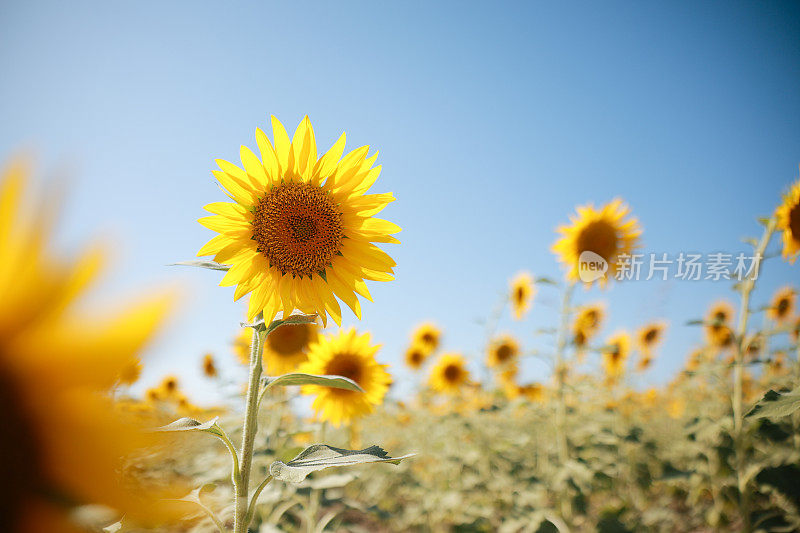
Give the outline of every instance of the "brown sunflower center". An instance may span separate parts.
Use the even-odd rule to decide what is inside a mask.
[[[446,381],[453,383],[460,381],[462,373],[460,365],[451,364],[446,366],[443,372],[443,375]]]
[[[274,330],[267,338],[267,342],[270,350],[279,355],[292,355],[297,353],[304,349],[308,344],[310,340],[310,331],[308,326],[304,324],[295,324],[293,325],[284,325]]]
[[[644,339],[645,343],[647,344],[651,344],[655,342],[657,338],[658,334],[658,332],[655,328],[651,328],[645,332]]]
[[[421,363],[423,359],[423,353],[418,350],[414,350],[409,353],[409,360],[411,363],[416,365]]]
[[[515,300],[518,305],[524,302],[525,298],[525,291],[524,287],[520,286],[516,289],[515,294]]]
[[[788,226],[791,232],[792,236],[794,240],[800,240],[800,201],[789,211],[789,217]]]
[[[587,251],[591,251],[599,255],[610,262],[613,260],[618,248],[618,239],[617,232],[614,226],[603,220],[600,220],[589,223],[580,233],[577,240],[578,254]]]
[[[284,183],[274,187],[255,205],[254,212],[252,238],[257,244],[257,250],[269,260],[270,264],[280,270],[283,274],[290,273],[300,276],[309,276],[321,272],[339,250],[341,242],[344,237],[340,213],[330,194],[318,187],[305,183]]]
[[[499,362],[503,363],[507,361],[512,358],[513,354],[513,349],[507,344],[502,344],[497,348],[496,352],[496,356]]]
[[[779,317],[782,317],[787,314],[790,306],[789,298],[781,298],[778,302],[776,308],[776,312]]]
[[[422,334],[421,339],[422,342],[429,345],[432,345],[436,343],[436,337],[433,333],[429,332],[426,332]]]
[[[364,367],[361,358],[355,355],[347,353],[340,353],[335,355],[331,361],[326,365],[325,373],[329,375],[339,375],[351,379],[360,385],[363,379]]]

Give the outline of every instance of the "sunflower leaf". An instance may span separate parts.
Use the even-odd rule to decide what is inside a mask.
[[[800,409],[800,387],[790,391],[777,392],[770,389],[746,415],[747,417],[758,418],[778,418],[787,416]]]
[[[311,446],[287,463],[276,461],[270,465],[270,474],[276,479],[291,483],[301,483],[310,473],[330,467],[349,466],[368,463],[383,462],[398,464],[402,460],[416,454],[409,454],[399,457],[389,457],[386,451],[376,445],[360,450],[348,450],[319,444]]]
[[[315,385],[361,392],[365,392],[356,382],[349,378],[333,375],[316,375],[301,373],[290,373],[275,377],[269,377],[265,378],[265,382],[264,393],[268,389],[274,386]]]
[[[230,269],[230,265],[226,265],[218,263],[213,261],[203,260],[191,260],[189,261],[185,261],[173,263],[167,266],[190,266],[220,271],[227,271]]]
[[[155,429],[155,431],[162,432],[182,432],[197,431],[209,433],[222,438],[223,433],[221,428],[217,424],[218,416],[204,423],[188,417],[183,417],[169,424]]]

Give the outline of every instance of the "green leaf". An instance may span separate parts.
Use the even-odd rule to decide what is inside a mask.
[[[265,386],[264,391],[274,386],[316,385],[360,392],[365,392],[356,382],[349,378],[333,375],[315,375],[303,373],[290,373],[275,377],[269,377],[265,378]]]
[[[408,454],[397,458],[389,457],[386,451],[376,445],[362,450],[349,450],[337,448],[326,445],[312,445],[286,464],[277,460],[271,464],[268,472],[276,479],[291,483],[301,483],[310,473],[330,467],[347,466],[370,463],[383,462],[398,464],[402,460],[416,454]]]
[[[792,391],[778,392],[770,389],[755,406],[747,413],[746,417],[759,418],[778,418],[787,416],[800,409],[800,386]]]
[[[273,320],[268,327],[264,328],[265,321],[262,318],[251,323],[241,323],[241,327],[249,327],[256,328],[260,330],[265,330],[267,336],[268,335],[278,328],[285,325],[308,324],[316,322],[318,315],[314,314],[307,315],[301,314],[296,314],[285,318]]]
[[[230,265],[226,265],[218,263],[213,261],[205,260],[191,260],[189,261],[184,261],[171,264],[167,266],[190,266],[220,271],[227,271],[230,269]]]
[[[537,284],[558,285],[558,282],[550,278],[546,277],[536,277],[534,281],[535,284]]]
[[[209,432],[216,424],[218,417],[216,417],[209,421],[202,423],[194,419],[187,417],[183,417],[171,423],[156,429],[156,431],[167,432],[198,431],[202,431]]]

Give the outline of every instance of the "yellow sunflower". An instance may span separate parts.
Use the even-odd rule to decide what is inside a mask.
[[[202,366],[204,375],[209,378],[214,378],[218,376],[218,372],[214,358],[212,354],[209,353],[204,355],[203,362]]]
[[[707,339],[710,345],[719,348],[727,348],[733,345],[733,341],[732,322],[735,314],[735,311],[732,305],[724,301],[720,301],[713,304],[707,315],[705,329]]]
[[[168,375],[163,378],[159,386],[161,393],[161,397],[165,399],[177,398],[179,391],[179,381],[177,377],[173,375]]]
[[[535,403],[540,403],[544,401],[544,395],[545,391],[542,384],[533,382],[522,385],[509,384],[504,390],[508,398],[513,400],[519,397],[523,397],[528,400]]]
[[[784,195],[783,202],[777,209],[775,214],[776,218],[776,229],[782,232],[783,249],[782,253],[783,257],[793,264],[800,252],[800,179],[790,186],[788,194]]]
[[[309,385],[302,388],[304,394],[316,396],[312,406],[322,420],[331,422],[336,427],[373,411],[374,407],[381,404],[392,381],[390,374],[386,371],[387,365],[379,364],[374,357],[381,346],[371,344],[370,333],[358,335],[353,327],[334,335],[322,336],[309,347],[308,361],[300,366],[299,371],[311,374],[324,375],[339,375],[352,379],[365,391],[363,392]]]
[[[577,207],[577,215],[570,217],[571,225],[558,227],[556,231],[562,235],[552,246],[552,250],[567,270],[567,278],[579,282],[579,258],[583,252],[593,252],[608,262],[608,272],[598,280],[603,287],[608,279],[616,275],[619,267],[619,257],[624,254],[630,255],[639,245],[639,238],[642,233],[637,218],[628,216],[630,209],[619,199],[615,199],[597,211],[592,204]]]
[[[136,415],[116,409],[108,392],[137,361],[137,355],[163,319],[172,298],[164,296],[143,298],[139,303],[87,316],[81,297],[101,271],[102,255],[97,250],[82,254],[75,262],[56,259],[48,247],[55,205],[32,201],[26,193],[29,169],[18,162],[0,175],[0,392],[0,414],[4,428],[0,433],[0,477],[5,488],[0,499],[0,522],[4,533],[86,531],[70,520],[72,505],[96,503],[124,512],[131,518],[159,518],[162,508],[148,498],[157,497],[124,471],[124,457],[141,450],[150,441]]]
[[[795,344],[800,343],[800,315],[795,320],[793,325],[790,330],[790,335]]]
[[[455,353],[447,353],[440,356],[435,365],[431,370],[430,379],[430,384],[433,389],[438,392],[450,394],[457,394],[469,381],[470,374],[466,366],[466,362],[462,355]]]
[[[641,352],[651,354],[656,347],[662,342],[665,330],[666,330],[666,324],[662,321],[658,321],[646,325],[639,329],[637,336],[637,345]]]
[[[246,366],[250,364],[250,357],[252,338],[253,333],[251,328],[241,328],[232,343],[232,349],[239,363]]]
[[[574,329],[582,331],[589,339],[600,330],[605,319],[605,312],[604,305],[600,303],[594,303],[582,306],[578,308],[575,319]]]
[[[486,363],[490,368],[501,368],[516,360],[520,352],[520,347],[516,340],[511,336],[506,334],[498,337],[491,342],[488,348]]]
[[[277,376],[297,371],[300,365],[308,360],[307,352],[311,344],[316,341],[319,334],[317,324],[294,324],[282,326],[276,329],[266,338],[263,351],[263,359],[268,375]]]
[[[134,359],[127,365],[123,369],[119,377],[119,383],[122,385],[131,385],[138,381],[142,371],[142,362],[138,359]]]
[[[777,290],[773,296],[768,312],[768,316],[772,319],[780,323],[785,323],[794,314],[797,294],[793,287],[787,286]]]
[[[606,342],[605,346],[601,348],[602,360],[603,367],[607,377],[610,379],[615,379],[622,375],[625,370],[625,365],[629,356],[631,344],[630,336],[624,332],[618,332],[610,337]]]
[[[231,266],[219,285],[236,286],[234,300],[251,293],[248,310],[249,320],[263,311],[265,321],[270,322],[281,309],[286,317],[296,308],[305,313],[318,313],[326,325],[328,315],[341,325],[341,311],[337,297],[361,319],[361,308],[356,293],[371,300],[364,279],[386,281],[393,279],[394,261],[372,242],[395,243],[400,242],[391,235],[401,230],[396,224],[373,217],[394,199],[391,193],[365,194],[378,178],[381,167],[372,168],[378,154],[368,157],[369,146],[360,147],[342,158],[345,141],[344,133],[328,152],[318,158],[314,133],[308,116],[303,119],[290,140],[282,124],[272,116],[274,145],[260,128],[255,131],[261,160],[247,147],[241,147],[242,168],[223,160],[216,160],[221,170],[212,172],[234,201],[211,203],[204,208],[215,215],[199,219],[200,223],[219,234],[202,247],[197,256],[213,255],[215,261]]]
[[[428,348],[423,346],[418,343],[415,343],[408,347],[404,355],[404,359],[407,366],[413,370],[417,370],[421,368],[429,354]]]
[[[511,302],[512,310],[515,319],[519,320],[529,311],[534,296],[536,292],[536,288],[533,277],[527,272],[519,272],[510,282],[510,293],[509,297]]]
[[[439,347],[441,340],[441,330],[434,324],[430,322],[426,322],[416,327],[416,328],[412,334],[412,344],[425,351],[426,356],[431,354]]]

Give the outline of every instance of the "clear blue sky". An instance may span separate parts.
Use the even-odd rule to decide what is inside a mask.
[[[157,283],[183,287],[186,298],[171,326],[153,347],[143,380],[148,384],[170,370],[181,374],[195,399],[210,393],[199,374],[199,356],[211,350],[234,372],[228,346],[243,312],[229,288],[217,288],[218,273],[163,266],[192,256],[212,234],[195,222],[206,203],[224,199],[210,175],[215,157],[236,161],[240,144],[255,146],[254,133],[274,113],[291,129],[308,113],[322,148],[346,130],[350,148],[368,143],[379,150],[384,171],[374,190],[394,192],[398,200],[383,213],[403,227],[402,244],[384,247],[398,262],[396,282],[372,285],[375,304],[366,303],[360,325],[385,346],[380,355],[404,379],[399,360],[409,331],[419,320],[432,319],[445,329],[445,348],[475,354],[483,344],[483,330],[475,321],[488,313],[510,276],[522,268],[553,277],[561,275],[549,250],[556,225],[565,221],[576,205],[620,196],[629,202],[644,227],[644,252],[734,252],[745,249],[739,238],[761,233],[754,218],[770,213],[789,182],[798,176],[800,145],[800,8],[791,2],[555,3],[435,2],[282,3],[142,2],[3,2],[0,6],[0,150],[4,158],[23,147],[35,151],[43,173],[66,173],[73,178],[60,236],[67,250],[99,233],[114,244],[115,268],[102,287],[102,294],[128,294]],[[672,324],[665,347],[648,381],[662,382],[679,367],[701,333],[683,325],[719,296],[734,296],[725,282],[630,282],[605,291],[577,292],[580,300],[609,299],[612,311],[607,333],[621,327],[634,328],[649,318],[665,318]],[[544,287],[526,324],[502,323],[531,348],[547,346],[532,330],[555,325],[556,292]],[[778,285],[799,281],[798,267],[770,259],[755,301],[762,303]],[[540,378],[542,369],[531,363],[525,374]]]

